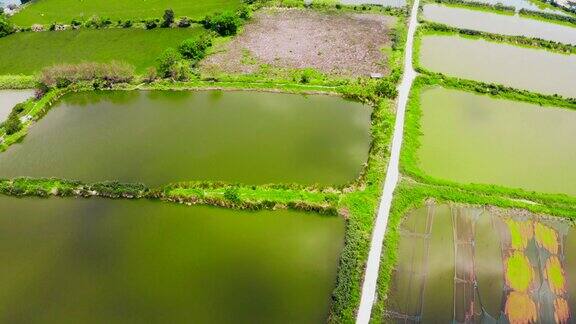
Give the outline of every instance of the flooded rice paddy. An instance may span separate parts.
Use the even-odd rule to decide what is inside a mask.
[[[335,185],[348,183],[359,176],[367,158],[371,140],[370,129],[371,107],[332,96],[310,96],[252,92],[190,91],[108,91],[70,94],[58,103],[45,117],[32,127],[23,142],[12,146],[5,152],[0,154],[0,177],[54,177],[92,182],[111,180],[126,182],[140,182],[153,186],[181,181],[202,180],[238,182],[249,184],[276,183],[293,183]]]
[[[34,95],[34,90],[0,90],[0,123],[4,121],[8,116],[16,104],[26,101]]]
[[[460,37],[429,35],[421,39],[420,64],[426,69],[451,76],[491,83],[495,83],[545,94],[557,94],[570,98],[576,97],[576,55],[566,55],[539,49],[525,48],[504,44]]]
[[[465,183],[493,184],[535,191],[553,193],[563,193],[576,196],[576,111],[568,109],[546,107],[514,101],[499,99],[467,92],[436,87],[424,90],[421,94],[421,130],[423,134],[420,138],[421,146],[418,151],[419,165],[423,172],[434,177]]]
[[[4,323],[284,323],[317,323],[326,321],[340,253],[344,239],[344,222],[341,217],[286,211],[245,212],[205,207],[193,207],[143,200],[137,201],[93,199],[20,199],[0,196],[0,234],[2,238],[0,280],[0,321]]]
[[[513,16],[491,13],[481,11],[450,7],[432,4],[426,4],[423,8],[423,13],[425,20],[440,23],[459,28],[482,31],[497,34],[532,37],[568,44],[576,45],[576,28],[572,28],[564,25],[544,22],[538,20]]]
[[[574,299],[576,293],[573,267],[576,263],[576,235],[572,223],[558,218],[540,217],[521,211],[504,210],[488,207],[480,208],[430,203],[425,207],[409,212],[401,225],[397,265],[394,270],[385,314],[390,322],[405,323],[565,323],[573,322],[576,309]]]

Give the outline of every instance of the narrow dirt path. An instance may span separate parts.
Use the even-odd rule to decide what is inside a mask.
[[[398,103],[392,143],[392,148],[381,200],[375,224],[365,273],[360,305],[357,316],[356,324],[365,324],[369,322],[372,308],[376,296],[377,282],[383,242],[387,227],[390,209],[394,191],[399,179],[399,168],[400,152],[403,136],[405,113],[406,107],[411,86],[416,76],[415,72],[412,65],[413,43],[415,33],[418,21],[417,17],[419,4],[419,0],[415,0],[411,12],[409,23],[407,39],[405,51],[404,74],[399,87]]]

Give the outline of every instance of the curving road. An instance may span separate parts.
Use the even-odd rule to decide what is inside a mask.
[[[383,242],[387,227],[390,209],[394,191],[399,179],[399,167],[400,151],[402,143],[405,114],[406,107],[411,86],[416,75],[412,65],[413,45],[414,36],[418,22],[417,17],[419,4],[419,0],[415,0],[411,10],[405,51],[404,74],[399,87],[398,102],[396,117],[392,142],[391,154],[379,208],[375,224],[365,273],[360,305],[357,316],[356,324],[365,324],[369,322],[372,308],[376,296],[377,280],[379,269]]]

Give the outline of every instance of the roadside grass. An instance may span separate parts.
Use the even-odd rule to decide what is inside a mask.
[[[127,0],[123,1],[109,0],[88,1],[68,0],[38,0],[28,5],[11,19],[18,26],[29,26],[33,24],[69,23],[74,19],[85,20],[93,16],[104,18],[109,18],[114,21],[118,20],[160,18],[165,10],[169,8],[173,10],[177,16],[186,16],[194,19],[198,19],[210,14],[220,11],[237,9],[241,5],[241,0],[206,0],[198,1],[176,0]]]
[[[35,74],[45,67],[57,64],[70,63],[78,63],[84,61],[107,63],[113,61],[123,61],[134,66],[137,72],[143,72],[147,67],[154,66],[156,58],[168,47],[177,47],[179,43],[188,38],[199,35],[205,31],[200,27],[188,28],[145,30],[141,29],[92,29],[70,30],[58,32],[29,32],[17,33],[0,39],[0,74]]]

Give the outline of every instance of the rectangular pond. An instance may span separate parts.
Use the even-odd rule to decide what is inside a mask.
[[[384,316],[392,323],[566,323],[572,323],[575,317],[576,277],[573,270],[576,263],[576,232],[571,223],[562,219],[530,214],[523,211],[505,210],[493,207],[477,208],[453,204],[436,205],[432,203],[425,207],[409,212],[401,225],[398,249],[398,262],[394,268]],[[406,319],[418,319],[413,321],[403,321]]]
[[[451,76],[491,83],[495,83],[545,94],[557,94],[570,98],[576,97],[576,55],[567,55],[550,52],[545,50],[519,47],[477,39],[472,39],[455,36],[428,35],[422,38],[419,59],[422,67]]]
[[[417,152],[420,167],[423,172],[434,177],[465,183],[476,183],[491,184],[549,193],[563,193],[576,196],[576,110],[540,106],[526,103],[493,98],[488,96],[437,87],[423,90],[420,96],[422,113],[421,126],[420,147]]]
[[[523,36],[553,41],[566,44],[576,45],[576,29],[563,25],[545,22],[534,19],[524,18],[517,16],[513,16],[468,9],[430,4],[426,4],[423,8],[423,15],[425,20],[440,23],[459,28],[505,35],[519,36]]]
[[[26,101],[34,95],[34,90],[0,90],[0,123],[6,120],[6,119],[16,104]]]
[[[249,184],[278,183],[292,183],[332,185],[346,184],[359,176],[366,161],[371,141],[370,126],[371,108],[336,96],[312,96],[251,92],[193,91],[101,91],[70,94],[64,97],[45,117],[32,127],[23,142],[12,146],[5,152],[0,154],[0,177],[54,177],[92,182],[115,180],[126,182],[140,182],[153,186],[183,181],[202,180],[237,182]]]
[[[93,199],[20,199],[0,196],[0,234],[2,238],[0,278],[0,321],[5,323],[318,323],[326,321],[340,253],[344,239],[344,220],[340,217],[289,211],[242,212],[208,207],[194,207],[143,200],[137,201]]]

